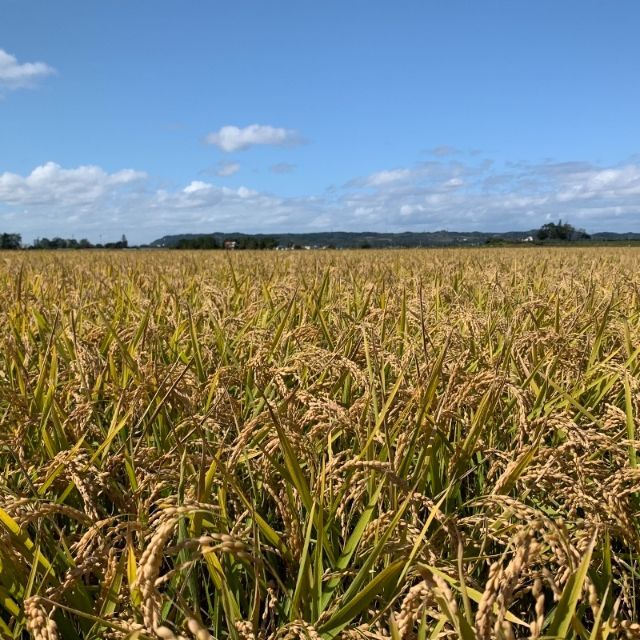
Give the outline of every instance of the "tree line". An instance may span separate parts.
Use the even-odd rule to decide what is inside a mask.
[[[227,239],[220,242],[212,235],[199,236],[179,239],[174,246],[175,249],[207,250],[224,249],[249,250],[264,250],[275,249],[278,245],[276,238],[266,237],[262,237],[242,236],[237,239]]]
[[[120,241],[101,244],[93,244],[88,240],[84,238],[79,240],[59,237],[55,237],[50,239],[46,237],[35,239],[32,245],[26,248],[37,250],[76,249],[91,249],[95,248],[118,249],[123,249],[129,246],[126,236],[124,234]],[[13,233],[0,233],[0,250],[15,250],[23,248],[21,234]]]
[[[120,240],[116,242],[108,242],[104,244],[93,244],[85,238],[78,240],[74,239],[55,237],[51,239],[45,237],[35,239],[31,248],[34,249],[89,249],[95,248],[116,249],[123,249],[129,246],[126,236],[123,234]]]

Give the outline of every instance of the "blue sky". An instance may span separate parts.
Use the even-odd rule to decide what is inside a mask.
[[[588,230],[640,231],[640,37],[640,4],[636,0],[346,1],[90,1],[0,0],[0,231],[20,232],[26,241],[48,234],[110,240],[124,233],[136,243],[174,232],[354,230],[526,230],[560,217]]]

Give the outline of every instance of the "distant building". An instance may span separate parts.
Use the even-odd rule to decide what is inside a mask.
[[[224,240],[223,244],[223,248],[226,250],[233,250],[237,248],[237,241],[235,240]]]
[[[527,243],[535,241],[534,240],[534,238],[532,236],[528,236],[521,241],[523,242],[527,242]]]

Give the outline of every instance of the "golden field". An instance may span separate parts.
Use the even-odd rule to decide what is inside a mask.
[[[630,248],[283,252],[28,252],[0,254],[0,434],[2,473],[0,489],[0,636],[8,638],[186,638],[277,639],[576,638],[639,637],[640,471],[637,466],[640,405],[640,250]]]

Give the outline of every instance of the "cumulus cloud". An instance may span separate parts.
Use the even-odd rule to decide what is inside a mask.
[[[0,173],[0,230],[21,233],[25,241],[44,236],[85,236],[97,242],[100,236],[118,238],[125,232],[132,242],[146,242],[168,233],[176,233],[192,229],[196,231],[231,230],[254,230],[267,232],[276,228],[292,228],[299,224],[299,212],[304,212],[310,224],[323,213],[321,203],[312,198],[283,198],[243,186],[232,188],[217,185],[210,181],[194,180],[183,186],[158,188],[146,173],[130,169],[109,172],[97,166],[82,166],[68,169],[50,161],[24,175],[8,172]]]
[[[144,199],[144,186],[147,176],[144,172],[126,169],[110,173],[97,166],[84,166],[68,169],[49,161],[25,175],[8,172],[0,173],[0,227],[21,233],[27,241],[29,236],[90,234],[94,230],[94,241],[102,229],[108,229],[114,220],[119,234],[135,222],[136,199]]]
[[[300,143],[301,139],[297,131],[291,129],[279,128],[268,125],[253,124],[243,128],[232,125],[224,126],[217,131],[209,134],[205,137],[205,142],[216,146],[226,152],[232,152],[244,150],[256,145],[285,146],[293,146]]]
[[[35,168],[27,177],[8,172],[0,174],[0,202],[15,205],[40,205],[70,207],[94,202],[126,186],[147,178],[144,172],[125,169],[110,174],[96,166],[82,166],[72,169],[65,169],[52,161]]]
[[[184,199],[180,200],[180,206],[184,206],[188,207],[200,204],[197,197],[204,197],[208,199],[212,193],[216,198],[221,195],[236,196],[242,199],[258,195],[258,192],[254,191],[242,186],[236,189],[224,187],[218,187],[210,183],[199,181],[193,181],[174,197],[180,198],[182,194],[186,194],[191,199]],[[163,202],[167,200],[168,192],[158,192],[163,194]],[[192,199],[193,194],[196,194],[196,199]],[[174,202],[178,203],[177,198]]]
[[[67,169],[50,161],[25,175],[7,172],[0,174],[0,229],[22,233],[25,240],[42,235],[84,235],[97,241],[99,234],[116,238],[125,232],[132,242],[145,242],[169,233],[225,231],[264,232],[318,230],[358,230],[387,231],[452,229],[459,230],[528,230],[559,217],[587,230],[640,231],[640,163],[633,162],[612,166],[597,166],[585,162],[499,165],[480,159],[475,164],[441,161],[384,170],[353,180],[344,187],[302,197],[285,197],[244,186],[233,188],[216,184],[214,178],[159,188],[144,172],[128,169],[110,172],[94,165]]]
[[[283,198],[242,186],[238,188],[223,187],[210,183],[196,181],[179,190],[160,190],[151,196],[145,205],[149,215],[144,221],[145,231],[148,240],[167,234],[189,231],[198,232],[226,231],[267,232],[290,229],[301,229],[300,214],[304,212],[306,225],[313,229],[316,221],[324,214],[326,203],[318,201],[314,198]]]
[[[520,163],[498,168],[487,160],[475,164],[449,163],[444,162],[426,163],[409,168],[377,172],[350,182],[348,204],[352,212],[374,209],[381,212],[377,227],[400,229],[404,228],[423,229],[447,228],[463,230],[484,229],[504,230],[533,228],[551,219],[569,219],[574,225],[586,227],[590,230],[639,230],[640,164],[632,163],[610,167],[601,167],[582,162],[529,164]]]
[[[4,50],[0,48],[0,89],[10,90],[33,86],[36,81],[44,77],[54,74],[55,70],[49,65],[42,62],[32,62],[20,63],[14,55],[10,54]]]

